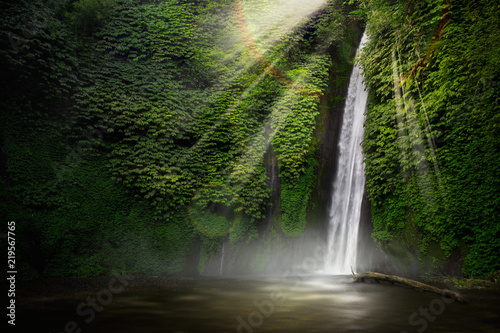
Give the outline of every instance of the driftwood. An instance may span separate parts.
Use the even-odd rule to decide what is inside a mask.
[[[378,282],[381,281],[385,281],[389,282],[393,284],[399,284],[417,289],[421,291],[425,291],[434,293],[439,294],[446,297],[451,298],[461,303],[466,303],[467,301],[465,297],[458,293],[447,289],[442,289],[417,281],[397,276],[378,273],[374,272],[370,272],[355,274],[352,272],[354,282],[365,282],[365,279],[372,279]]]

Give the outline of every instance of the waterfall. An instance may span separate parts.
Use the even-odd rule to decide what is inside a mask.
[[[347,97],[344,109],[343,121],[338,144],[338,164],[333,186],[332,201],[329,216],[329,223],[328,246],[325,261],[325,272],[332,274],[350,274],[350,266],[355,267],[357,259],[357,243],[360,217],[365,181],[362,149],[361,144],[364,132],[363,124],[365,118],[364,114],[366,107],[368,95],[364,85],[360,67],[355,64],[350,80]],[[358,52],[359,53],[368,36],[363,35]]]
[[[224,246],[224,242],[222,245],[222,252],[220,266],[219,276],[222,276],[223,269],[224,253],[225,255]]]

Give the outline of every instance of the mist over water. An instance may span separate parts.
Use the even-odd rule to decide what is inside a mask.
[[[362,69],[355,64],[350,80],[344,111],[343,121],[339,141],[339,154],[337,171],[334,180],[329,224],[328,247],[325,262],[325,272],[332,274],[349,274],[352,266],[355,270],[357,258],[358,234],[365,180],[363,158],[361,143],[364,133],[363,125],[365,118],[364,114],[366,107],[368,95],[361,75]],[[364,33],[358,52],[359,53],[368,37]]]

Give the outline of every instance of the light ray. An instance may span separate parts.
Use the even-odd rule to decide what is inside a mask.
[[[246,70],[258,63],[264,67],[263,71],[251,85],[243,91],[237,99],[202,136],[184,157],[182,162],[187,161],[190,155],[204,142],[209,138],[226,119],[241,103],[266,76],[273,75],[286,83],[286,91],[279,101],[277,101],[266,121],[256,135],[249,139],[245,153],[236,160],[224,186],[226,188],[230,187],[231,180],[240,175],[238,179],[244,184],[248,183],[255,169],[261,164],[264,154],[268,149],[275,134],[279,132],[291,110],[284,105],[296,102],[300,94],[312,94],[316,96],[317,92],[311,91],[298,83],[306,80],[305,70],[292,79],[286,76],[277,66],[290,49],[294,46],[296,42],[289,42],[281,54],[269,63],[265,56],[266,50],[262,50],[256,41],[252,30],[264,23],[252,17],[252,23],[248,23],[248,18],[245,12],[244,1],[239,0],[237,4],[237,16],[240,23],[240,29],[247,49],[252,55],[251,59],[244,68]],[[275,9],[282,9],[293,4],[286,12],[292,18],[283,29],[289,35],[298,25],[303,24],[308,17],[326,3],[326,0],[304,1],[286,2],[276,2],[280,5]],[[269,36],[270,31],[279,26],[281,21],[269,28],[257,31],[257,37],[261,39],[268,38],[269,44],[275,44],[280,38]],[[271,120],[279,118],[283,120],[275,127],[271,127]],[[306,68],[312,64],[306,63]],[[237,51],[245,52],[241,48]],[[246,170],[246,174],[241,174]]]

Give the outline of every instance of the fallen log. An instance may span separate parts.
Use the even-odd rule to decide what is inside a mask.
[[[366,272],[364,273],[356,274],[352,273],[353,278],[355,282],[365,282],[365,279],[372,279],[378,282],[381,281],[385,281],[389,282],[393,284],[399,284],[417,289],[421,291],[425,291],[434,293],[439,294],[446,297],[451,298],[461,303],[466,303],[467,299],[462,295],[458,293],[451,290],[446,289],[442,289],[417,281],[397,276],[384,274],[373,272]]]

